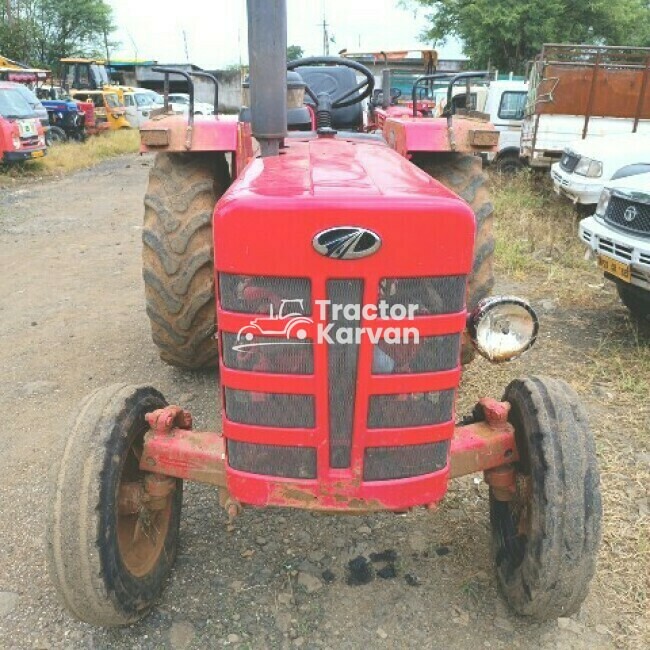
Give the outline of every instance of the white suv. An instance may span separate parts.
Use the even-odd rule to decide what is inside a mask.
[[[574,142],[564,150],[561,160],[551,166],[551,174],[556,192],[567,197],[577,205],[596,205],[604,186],[611,180],[650,171],[650,136],[638,134],[619,135],[621,134],[587,138]]]
[[[602,193],[594,215],[581,221],[579,229],[579,236],[596,254],[599,267],[603,269],[606,277],[616,283],[619,295],[623,302],[634,315],[640,319],[650,321],[650,172],[610,182]]]
[[[189,112],[189,107],[190,99],[189,94],[183,93],[169,93],[169,101],[183,108],[183,112]],[[215,111],[215,105],[204,102],[194,101],[194,115],[213,115]]]

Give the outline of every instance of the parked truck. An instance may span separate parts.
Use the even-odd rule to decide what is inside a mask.
[[[566,146],[575,141],[617,134],[650,133],[650,48],[617,47],[545,44],[540,54],[532,64],[529,81],[529,89],[522,128],[521,145],[521,157],[532,167],[545,168],[560,160]]]

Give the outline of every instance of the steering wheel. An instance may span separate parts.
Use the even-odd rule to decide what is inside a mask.
[[[322,134],[332,134],[336,132],[331,128],[332,122],[332,110],[342,108],[361,102],[372,94],[375,84],[374,76],[370,70],[361,64],[348,59],[337,57],[309,57],[289,62],[286,69],[291,71],[304,66],[329,66],[338,65],[352,69],[362,74],[365,78],[353,88],[344,91],[333,98],[328,92],[324,91],[317,94],[306,84],[305,91],[315,104],[318,132]]]

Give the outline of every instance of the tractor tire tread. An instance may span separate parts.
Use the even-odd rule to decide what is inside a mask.
[[[144,402],[153,410],[166,404],[164,397],[152,387],[115,384],[95,390],[84,399],[61,440],[61,445],[50,472],[50,498],[46,527],[46,554],[48,573],[61,599],[77,618],[93,625],[108,627],[129,624],[141,618],[153,604],[157,595],[149,592],[143,601],[141,594],[129,601],[115,593],[124,587],[119,582],[119,576],[105,568],[106,536],[102,534],[102,513],[101,494],[108,475],[107,463],[115,465],[114,449],[116,427],[133,421],[135,406]],[[169,549],[175,553],[178,524],[180,520],[180,494],[177,503],[176,535]],[[173,561],[173,557],[167,557],[162,571],[167,571]]]
[[[561,380],[535,376],[511,382],[505,392],[504,401],[525,406],[521,410],[523,437],[528,444],[533,496],[530,534],[522,563],[514,569],[503,564],[496,566],[499,585],[511,607],[519,614],[540,621],[569,616],[577,612],[587,594],[590,582],[595,572],[596,558],[601,536],[601,520],[602,508],[595,446],[585,411],[573,389]]]
[[[481,158],[471,153],[439,153],[416,155],[413,161],[419,168],[457,194],[471,206],[476,218],[476,235],[474,245],[474,256],[473,267],[468,279],[467,306],[468,311],[472,311],[481,300],[490,295],[494,286],[494,259],[495,241],[493,231],[493,217],[494,207],[491,201],[487,185],[488,178],[483,170]],[[464,366],[475,358],[475,350],[468,340],[463,345],[462,362]]]
[[[229,173],[224,154],[173,154],[163,153],[157,155],[149,179],[149,185],[145,199],[145,212],[143,232],[143,275],[148,313],[152,331],[152,338],[163,360],[171,365],[191,369],[217,366],[217,351],[214,336],[216,329],[214,289],[212,213],[217,200],[229,185]]]

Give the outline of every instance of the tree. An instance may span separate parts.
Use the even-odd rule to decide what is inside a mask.
[[[300,59],[304,57],[304,51],[302,47],[298,45],[289,45],[287,48],[287,62]]]
[[[6,3],[0,14],[0,43],[5,56],[43,67],[55,66],[60,58],[68,56],[84,56],[105,55],[105,39],[114,29],[112,18],[112,9],[105,0],[21,0],[21,2]],[[11,14],[6,10],[11,7]]]
[[[647,0],[591,0],[587,2],[567,0],[405,0],[401,4],[419,4],[431,10],[426,16],[430,26],[421,34],[424,41],[440,45],[451,36],[457,37],[463,42],[464,51],[474,65],[482,67],[489,65],[504,70],[522,72],[527,61],[537,54],[544,43],[578,43],[650,46],[650,9]]]

